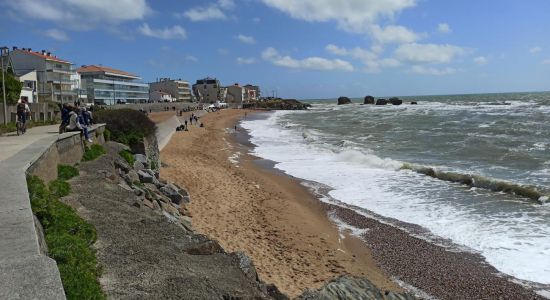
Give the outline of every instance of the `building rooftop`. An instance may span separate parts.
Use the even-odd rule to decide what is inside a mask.
[[[137,75],[120,70],[108,67],[103,66],[91,65],[85,65],[77,69],[77,72],[82,74],[83,73],[102,73],[106,75],[125,77],[133,79],[139,79],[141,78]]]
[[[72,64],[72,63],[66,60],[61,59],[53,55],[49,52],[44,51],[40,52],[35,52],[30,49],[31,48],[27,49],[24,48],[20,49],[15,49],[12,51],[19,51],[33,55],[44,59],[58,62],[63,63]]]

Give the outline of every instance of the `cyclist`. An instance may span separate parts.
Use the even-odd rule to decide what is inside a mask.
[[[30,115],[30,109],[27,103],[27,99],[23,99],[19,101],[16,107],[17,111],[17,116],[18,120],[20,123],[22,133],[26,133],[26,122],[28,118]]]

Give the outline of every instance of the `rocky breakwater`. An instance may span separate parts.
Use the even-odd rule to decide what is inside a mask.
[[[306,110],[312,106],[310,104],[301,102],[295,99],[269,98],[261,101],[257,101],[243,105],[243,108],[259,109],[280,110]]]
[[[95,160],[80,164],[80,176],[70,181],[72,194],[63,200],[77,210],[79,214],[97,229],[97,241],[94,245],[97,251],[98,262],[103,270],[100,281],[107,298],[124,299],[289,299],[273,285],[266,284],[259,278],[252,260],[242,252],[227,253],[216,241],[194,231],[191,223],[192,217],[186,207],[191,198],[184,188],[159,178],[159,174],[150,168],[146,159],[138,154],[133,157],[135,161],[130,166],[128,156],[122,157],[120,153],[129,147],[109,141],[105,146],[106,154]]]

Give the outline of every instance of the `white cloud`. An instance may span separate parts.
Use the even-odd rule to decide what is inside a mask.
[[[382,44],[398,43],[396,44],[410,43],[414,42],[420,39],[422,36],[410,30],[403,26],[390,25],[382,28],[378,25],[372,25],[370,28],[370,34],[375,41]]]
[[[544,60],[543,59],[542,64],[546,65],[550,65],[550,59],[545,59],[547,60]]]
[[[533,54],[538,53],[542,51],[542,48],[537,46],[538,47],[534,47],[529,49],[529,53]]]
[[[310,57],[303,59],[295,59],[289,56],[284,56],[278,53],[276,49],[270,47],[266,49],[262,52],[262,58],[272,63],[277,66],[293,69],[315,70],[328,71],[353,71],[354,69],[352,65],[348,62],[343,60],[337,59],[332,60],[319,57]]]
[[[317,0],[303,0],[299,1],[293,0],[261,0],[267,5],[289,14],[291,17],[312,22],[336,21],[340,28],[348,31],[360,33],[367,33],[369,29],[369,25],[376,23],[380,18],[392,18],[402,10],[416,6],[416,0]]]
[[[438,24],[438,32],[443,33],[451,33],[452,31],[452,30],[449,25],[450,24],[445,23],[442,23]]]
[[[236,60],[238,64],[245,64],[249,65],[250,64],[255,64],[257,61],[257,59],[253,57],[247,58],[238,57]]]
[[[195,58],[197,57],[191,55],[187,55],[185,58],[185,60],[192,62],[198,62],[198,58]]]
[[[49,29],[44,32],[44,34],[47,36],[53,39],[60,41],[65,41],[69,40],[69,36],[64,32],[60,30],[56,29]]]
[[[190,9],[184,12],[183,15],[192,21],[199,21],[220,20],[224,20],[228,18],[223,11],[218,7],[213,5],[206,7],[199,7]]]
[[[367,50],[357,47],[350,49],[343,48],[332,44],[329,44],[324,48],[329,52],[335,55],[351,57],[352,58],[361,61],[365,66],[364,71],[369,72],[379,72],[382,68],[391,67],[396,67],[401,65],[400,61],[394,58],[379,58],[379,53],[383,50],[378,47],[374,47],[371,51]]]
[[[166,27],[162,29],[156,29],[150,28],[148,24],[144,23],[138,29],[143,35],[156,38],[163,39],[186,39],[187,35],[185,29],[178,25],[171,27]]]
[[[218,3],[218,4],[221,8],[228,9],[233,9],[235,6],[235,4],[233,0],[219,0]]]
[[[151,9],[145,0],[96,0],[92,1],[86,0],[20,0],[16,1],[4,1],[10,11],[16,15],[30,17],[28,18],[45,20],[62,24],[67,27],[73,29],[89,29],[100,26],[106,26],[119,24],[126,21],[140,20],[150,13]]]
[[[416,63],[450,63],[456,57],[464,54],[468,51],[460,47],[447,44],[443,45],[433,44],[425,44],[411,43],[409,44],[405,44],[398,46],[394,53],[396,58],[400,60]]]
[[[256,41],[253,36],[248,36],[241,34],[240,34],[235,37],[235,38],[241,42],[247,44],[255,44],[256,42]]]
[[[488,63],[488,59],[486,57],[482,56],[477,56],[479,57],[475,57],[473,60],[476,64],[480,65],[484,65]]]
[[[219,0],[215,3],[211,3],[210,5],[206,6],[192,8],[188,10],[181,14],[177,14],[177,16],[185,17],[195,22],[200,21],[223,20],[229,19],[224,11],[225,10],[230,10],[234,8],[235,4],[233,0]]]
[[[437,76],[448,75],[456,73],[456,69],[452,68],[449,67],[440,69],[431,67],[427,67],[418,65],[414,65],[409,71],[411,73],[423,75],[433,75]]]

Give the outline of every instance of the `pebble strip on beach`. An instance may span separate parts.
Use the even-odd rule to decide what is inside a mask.
[[[439,299],[545,299],[529,289],[511,281],[511,277],[504,275],[484,261],[483,257],[473,253],[458,251],[451,251],[422,239],[411,235],[403,230],[357,213],[352,209],[326,203],[327,210],[342,221],[354,227],[367,230],[362,236],[370,248],[375,259],[383,270],[395,277]]]

